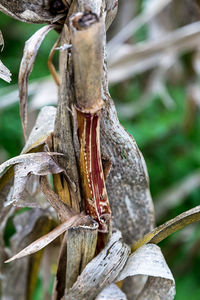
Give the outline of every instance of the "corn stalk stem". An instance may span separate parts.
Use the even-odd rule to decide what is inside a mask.
[[[86,13],[78,13],[70,19],[72,47],[72,52],[74,71],[74,81],[76,101],[76,106],[78,129],[77,131],[80,145],[80,153],[79,160],[82,189],[86,213],[99,223],[99,232],[108,232],[108,224],[111,220],[111,212],[106,189],[102,164],[100,146],[100,126],[101,110],[103,105],[103,101],[101,97],[101,86],[103,66],[103,22],[98,18],[96,14],[90,12]]]

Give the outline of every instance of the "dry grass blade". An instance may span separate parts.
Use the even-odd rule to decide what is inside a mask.
[[[0,78],[9,83],[10,83],[11,79],[11,74],[9,70],[1,61],[0,59]]]
[[[154,243],[156,244],[160,242],[173,233],[185,227],[186,226],[191,224],[200,220],[200,206],[196,206],[196,207],[189,210],[181,214],[160,226],[156,228],[152,231],[147,234],[141,239],[132,246],[132,252],[136,251],[139,248],[145,244],[150,243]]]
[[[23,257],[34,253],[42,249],[58,237],[68,229],[72,227],[76,226],[79,224],[83,224],[83,221],[87,218],[80,214],[72,217],[64,223],[60,225],[50,232],[32,243],[17,254],[13,256],[13,257],[6,261],[6,263],[10,262]]]
[[[27,109],[28,87],[28,78],[32,70],[37,53],[41,44],[43,40],[50,30],[51,30],[55,27],[52,25],[47,25],[38,30],[25,44],[24,53],[21,63],[19,73],[19,86],[20,108],[20,114],[23,128],[25,137],[26,137],[27,117]]]

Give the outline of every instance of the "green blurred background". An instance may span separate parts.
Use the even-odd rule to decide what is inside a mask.
[[[144,73],[124,82],[110,87],[110,92],[117,106],[120,120],[124,126],[134,137],[146,161],[150,179],[151,192],[156,206],[163,193],[187,177],[200,172],[200,115],[198,109],[192,110],[188,104],[188,92],[183,78],[174,84],[166,81],[166,88],[175,105],[171,109],[167,109],[159,95],[149,95],[150,100],[142,111],[127,118],[120,110],[120,106],[128,106],[138,102],[143,92],[144,80]],[[200,225],[196,224],[175,234],[160,244],[167,261],[175,277],[177,293],[175,300],[195,300],[200,299]],[[10,70],[12,74],[12,81],[10,85],[0,79],[0,97],[9,91],[16,90],[18,72],[25,42],[41,25],[24,24],[14,20],[0,13],[0,27],[5,40],[5,46],[3,51],[0,55],[1,60]],[[0,109],[0,162],[19,154],[24,143],[19,115],[18,102]],[[200,196],[200,188],[197,186],[184,197],[173,204],[156,220],[158,225],[199,204]],[[50,32],[40,48],[33,71],[30,77],[30,82],[41,79],[49,75],[47,64],[47,59],[50,50],[56,40],[57,36],[56,32]],[[183,72],[187,75],[191,70],[190,57],[191,53],[186,53],[180,57],[183,67]],[[146,29],[144,26],[134,37],[136,42],[146,38]],[[39,278],[34,299],[41,299],[41,282]],[[8,229],[8,235],[13,231]],[[197,83],[200,79],[194,78]]]

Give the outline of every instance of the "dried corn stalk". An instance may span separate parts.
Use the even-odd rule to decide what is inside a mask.
[[[198,221],[200,217],[199,206],[153,230],[154,224],[154,210],[149,190],[148,177],[144,160],[134,140],[119,123],[113,102],[108,91],[105,42],[106,38],[106,30],[110,25],[116,13],[117,0],[88,0],[60,1],[45,1],[45,8],[37,1],[28,2],[18,1],[17,10],[14,1],[12,7],[8,6],[8,1],[1,1],[0,10],[22,21],[36,23],[50,23],[58,21],[55,26],[50,25],[39,30],[26,44],[19,76],[20,81],[21,113],[24,129],[26,129],[26,110],[28,79],[39,47],[45,35],[52,28],[60,32],[60,77],[58,90],[59,94],[57,110],[49,106],[42,110],[21,154],[0,166],[0,214],[1,228],[0,241],[1,249],[0,274],[3,280],[0,290],[3,299],[29,299],[32,295],[42,255],[41,250],[63,233],[59,255],[57,271],[52,299],[90,300],[111,299],[163,299],[170,300],[174,298],[174,279],[163,257],[159,247],[154,245],[170,234],[190,223]],[[37,199],[34,209],[21,215],[16,223],[17,231],[9,255],[3,248],[3,234],[7,219],[13,212],[11,205],[33,207],[33,199]],[[17,289],[6,291],[6,281],[12,279],[12,287],[17,284],[19,273],[25,281],[26,289],[22,289],[22,282]],[[41,209],[42,203],[38,196],[38,191],[42,191],[49,203],[45,210]],[[53,191],[46,176],[53,173]],[[12,256],[10,265],[2,265],[6,256]],[[24,261],[23,266],[16,259],[23,257]],[[118,281],[125,293],[115,285]],[[26,258],[30,253],[35,256]],[[42,234],[46,235],[35,240]],[[32,187],[36,187],[34,194]],[[58,222],[62,223],[55,228]],[[12,187],[14,177],[14,190]],[[113,218],[113,230],[111,224]]]

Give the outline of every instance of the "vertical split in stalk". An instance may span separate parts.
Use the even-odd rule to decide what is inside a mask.
[[[102,164],[100,146],[100,126],[101,110],[103,105],[103,101],[101,97],[101,85],[103,65],[103,38],[104,31],[103,24],[94,13],[79,13],[71,18],[72,52],[73,57],[74,75],[78,131],[78,135],[80,146],[80,156],[79,160],[80,166],[80,172],[82,187],[82,193],[84,200],[86,213],[99,223],[99,232],[108,232],[111,219],[111,212],[106,189]]]
[[[100,122],[101,110],[94,113],[83,113],[77,110],[78,128],[78,133],[80,144],[80,172],[82,181],[83,197],[84,195],[86,213],[99,223],[99,231],[106,232],[108,231],[106,220],[110,218],[111,213],[106,189],[103,170],[101,157],[100,146]]]

